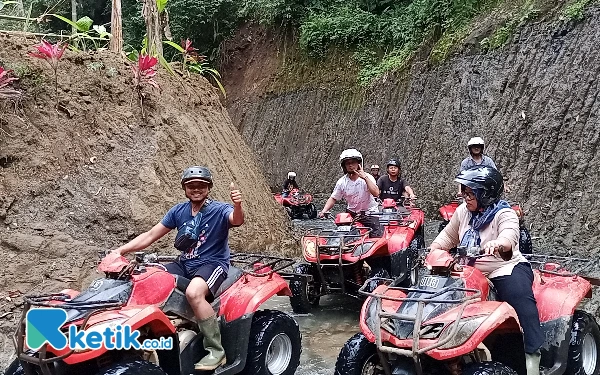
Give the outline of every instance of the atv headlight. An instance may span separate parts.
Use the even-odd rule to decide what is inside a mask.
[[[306,240],[304,244],[304,250],[307,257],[312,258],[316,258],[316,243],[312,240]]]
[[[103,336],[104,331],[108,328],[114,332],[117,325],[122,325],[128,318],[119,318],[115,319],[88,326],[85,330],[87,336],[90,332],[95,332]],[[86,352],[92,349],[86,348],[87,349],[80,348],[76,348],[74,353],[81,353]]]
[[[374,244],[374,242],[366,242],[368,243],[363,243],[355,247],[354,251],[353,252],[353,256],[360,256],[366,253],[371,249]]]
[[[128,319],[126,318],[119,318],[115,319],[103,322],[89,326],[85,330],[87,333],[92,332],[97,332],[101,334],[108,328],[114,331],[116,327],[116,326],[121,325]]]
[[[459,324],[458,330],[454,336],[445,344],[440,347],[440,349],[447,349],[455,347],[461,345],[468,340],[482,323],[486,320],[488,316],[487,315],[481,316],[470,318],[461,319],[458,324]],[[452,332],[454,328],[454,323],[449,323],[446,327],[442,333],[439,338],[440,341],[448,337]]]

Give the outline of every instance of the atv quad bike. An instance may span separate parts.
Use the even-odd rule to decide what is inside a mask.
[[[418,255],[417,249],[424,247],[424,233],[423,228],[424,212],[416,208],[397,207],[393,200],[389,200],[383,212],[377,213],[361,213],[353,219],[348,213],[337,214],[335,218],[336,229],[314,228],[307,230],[302,239],[303,256],[306,262],[296,266],[295,273],[310,276],[291,279],[290,286],[292,293],[289,301],[295,313],[308,313],[312,307],[318,305],[321,296],[329,294],[344,294],[363,299],[358,290],[369,277],[399,277],[402,284],[407,286],[416,282],[418,275],[414,262]],[[383,235],[379,238],[370,237],[371,229],[365,227],[359,222],[368,215],[377,215],[383,227]]]
[[[159,262],[175,260],[172,256],[158,257],[153,254],[136,253],[133,262],[113,253],[101,254],[99,268],[106,277],[95,280],[88,289],[81,292],[69,289],[58,293],[25,297],[24,310],[14,338],[17,358],[8,368],[5,375],[114,375],[154,375],[231,374],[292,375],[298,367],[301,349],[301,337],[298,325],[294,319],[283,312],[258,309],[260,305],[274,295],[291,295],[286,281],[276,272],[293,264],[293,260],[249,254],[232,254],[232,263],[241,262],[243,269],[231,266],[227,277],[216,294],[211,306],[218,314],[227,363],[212,372],[195,371],[194,366],[206,353],[192,310],[186,299],[185,291],[191,280],[168,273]],[[60,351],[46,343],[37,351],[26,348],[25,319],[28,310],[37,307],[52,307],[66,309],[69,318],[62,328],[67,335],[69,325],[75,325],[78,330],[93,330],[114,323],[128,326],[142,333],[139,340],[150,338],[172,338],[173,348],[169,350],[140,351],[130,350],[109,350],[103,345],[97,350],[70,350],[68,346]]]
[[[313,199],[312,195],[307,193],[301,192],[297,189],[293,189],[288,196],[284,197],[280,192],[274,195],[276,201],[284,207],[292,219],[302,219],[305,213],[309,219],[316,219],[318,212],[313,202],[312,204]]]
[[[508,202],[516,213],[519,219],[520,232],[519,249],[522,254],[533,254],[533,247],[530,233],[525,224],[524,219],[524,213],[519,203]],[[449,203],[439,208],[439,212],[441,216],[442,220],[439,227],[439,233],[443,230],[449,222],[456,210],[464,201],[463,197],[458,197]]]
[[[526,374],[524,346],[521,327],[514,309],[505,302],[497,301],[493,286],[480,271],[469,265],[469,260],[478,257],[479,249],[471,251],[460,247],[455,258],[443,251],[432,251],[425,264],[432,274],[422,277],[418,285],[412,288],[402,288],[393,280],[374,280],[383,284],[370,293],[364,286],[360,291],[369,296],[363,305],[360,320],[361,332],[352,337],[341,350],[336,365],[335,375],[381,374],[392,375],[452,374],[503,375]],[[574,259],[554,256],[530,255],[534,271],[533,288],[546,341],[541,348],[541,375],[598,375],[600,371],[600,331],[594,316],[576,308],[583,299],[591,297],[591,283],[598,285],[600,280],[577,275],[555,262],[573,263]],[[589,264],[591,260],[577,260]]]

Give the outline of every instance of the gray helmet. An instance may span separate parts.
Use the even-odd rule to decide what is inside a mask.
[[[182,175],[181,180],[182,186],[187,182],[194,180],[202,181],[208,183],[210,188],[212,188],[213,184],[212,174],[208,168],[201,166],[192,166],[185,169]]]

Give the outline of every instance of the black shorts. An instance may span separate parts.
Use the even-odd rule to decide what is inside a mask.
[[[191,280],[195,277],[201,277],[206,282],[213,297],[213,299],[221,284],[227,279],[227,274],[221,265],[213,264],[206,264],[202,265],[193,271],[193,273],[188,273],[183,265],[178,260],[177,262],[165,264],[165,267],[169,273],[176,275],[182,276]]]

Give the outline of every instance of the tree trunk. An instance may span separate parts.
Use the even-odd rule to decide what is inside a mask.
[[[112,36],[110,46],[111,51],[121,54],[123,47],[122,21],[121,0],[112,0],[111,28],[111,32]]]
[[[142,12],[146,25],[147,35],[148,41],[147,54],[152,55],[158,55],[162,56],[163,51],[162,44],[162,33],[156,0],[144,0]]]
[[[71,19],[73,22],[77,22],[77,0],[71,0]],[[78,31],[76,27],[72,26],[72,33],[74,34]]]

